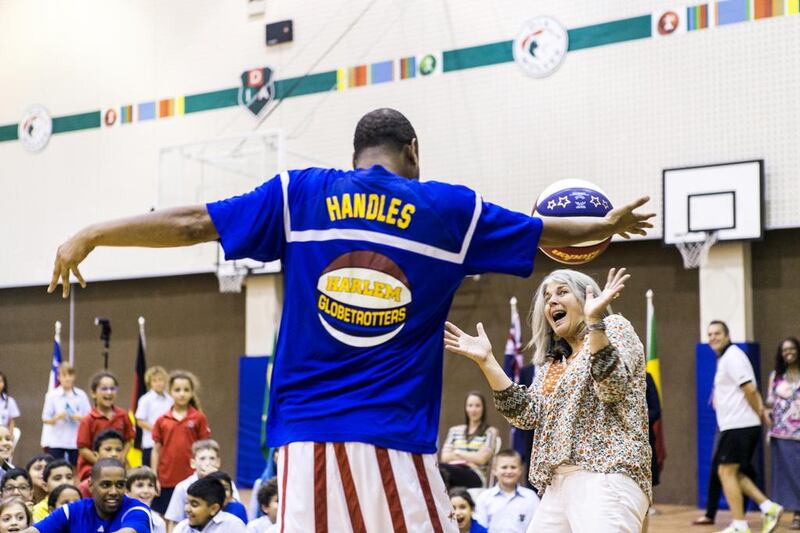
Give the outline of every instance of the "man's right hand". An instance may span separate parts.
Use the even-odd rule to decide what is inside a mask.
[[[86,232],[80,232],[69,239],[58,248],[54,263],[52,278],[47,290],[48,294],[54,292],[60,279],[62,284],[62,298],[68,298],[70,290],[70,273],[74,274],[81,286],[85,288],[86,283],[78,268],[78,266],[88,255],[94,248]]]

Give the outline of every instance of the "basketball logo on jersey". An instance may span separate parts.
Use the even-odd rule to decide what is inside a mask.
[[[384,255],[367,251],[358,251],[344,254],[338,257],[325,268],[318,281],[317,288],[317,308],[319,318],[325,330],[337,340],[350,346],[362,348],[377,346],[395,337],[404,327],[407,317],[407,311],[412,299],[409,283],[404,273],[396,263]]]

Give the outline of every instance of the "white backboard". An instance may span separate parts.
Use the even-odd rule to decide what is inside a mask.
[[[728,241],[761,239],[763,235],[763,160],[749,161],[684,168],[665,169],[662,176],[663,196],[663,239],[665,244],[673,244],[681,242],[696,242],[705,239],[705,232],[718,231],[718,241]]]

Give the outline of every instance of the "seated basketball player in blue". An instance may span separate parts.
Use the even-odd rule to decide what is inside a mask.
[[[126,486],[126,472],[121,462],[115,459],[99,459],[92,469],[90,483],[92,497],[76,501],[57,509],[49,516],[23,531],[23,533],[59,533],[82,532],[124,533],[151,533],[152,523],[149,507],[135,499],[125,496]]]
[[[282,172],[248,194],[204,205],[162,210],[136,217],[92,225],[81,230],[58,249],[49,292],[62,280],[64,296],[68,295],[70,271],[85,285],[77,266],[96,246],[181,246],[219,239],[228,259],[282,260],[285,298],[270,392],[267,446],[279,447],[279,521],[284,532],[329,531],[457,531],[457,527],[435,460],[442,383],[443,327],[454,294],[465,275],[496,272],[526,277],[532,273],[537,245],[566,245],[618,235],[645,234],[651,215],[636,211],[649,199],[642,198],[594,220],[562,218],[544,221],[488,203],[468,187],[433,181],[420,181],[418,138],[410,122],[396,110],[380,109],[366,114],[357,125],[354,138],[353,170],[312,168]]]

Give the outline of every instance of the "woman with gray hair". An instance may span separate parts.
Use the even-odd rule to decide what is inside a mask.
[[[534,382],[529,389],[513,383],[506,375],[492,353],[492,347],[481,323],[477,325],[478,336],[470,336],[451,323],[446,324],[445,349],[467,357],[479,365],[494,393],[495,405],[511,424],[519,428],[535,430],[529,479],[544,495],[527,531],[608,533],[641,531],[652,496],[646,401],[645,360],[642,345],[630,323],[620,315],[611,314],[610,304],[622,291],[629,276],[623,269],[610,269],[603,291],[589,276],[573,270],[556,270],[546,277],[535,291],[531,316],[534,353],[533,362],[538,366]]]

